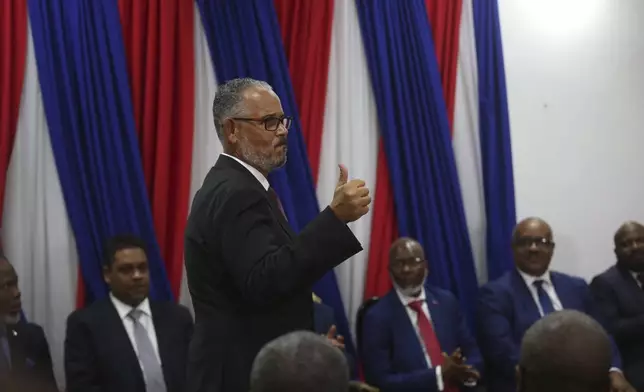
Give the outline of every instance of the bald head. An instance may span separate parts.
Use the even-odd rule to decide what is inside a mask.
[[[294,392],[307,391],[311,392],[344,391],[348,389],[349,375],[348,365],[343,353],[337,348],[331,345],[327,338],[308,331],[298,331],[281,336],[264,346],[254,361],[251,374],[250,387],[251,392],[270,392],[274,391],[287,392]]]
[[[518,223],[515,228],[512,235],[512,247],[515,264],[519,270],[529,275],[536,277],[540,277],[547,272],[553,255],[554,246],[552,230],[549,224],[540,218],[535,217],[531,217],[523,220]]]
[[[512,238],[513,242],[520,237],[521,232],[537,229],[545,233],[549,233],[549,234],[552,239],[552,230],[550,226],[546,221],[541,218],[537,217],[529,217],[520,221],[515,227],[512,234]]]
[[[619,227],[614,236],[615,245],[617,245],[621,238],[622,238],[632,231],[644,230],[644,226],[638,222],[634,221],[626,221]]]
[[[634,221],[629,221],[622,224],[616,232],[614,236],[615,252],[619,265],[624,268],[639,273],[644,272],[644,225]]]
[[[420,243],[414,239],[409,237],[400,237],[392,243],[390,248],[389,257],[390,261],[395,258],[396,258],[399,253],[414,254],[417,256],[422,256],[424,259],[424,251]]]
[[[401,237],[392,244],[389,255],[389,269],[395,288],[404,295],[414,297],[418,295],[422,292],[422,287],[428,274],[428,266],[426,260],[425,253],[421,244],[417,241],[408,237]]]
[[[578,391],[591,392],[609,391],[609,380],[608,375],[611,364],[611,345],[607,334],[597,322],[585,314],[570,309],[549,314],[535,323],[524,335],[521,350],[519,392],[536,392],[543,391],[556,392],[561,391],[572,392]]]

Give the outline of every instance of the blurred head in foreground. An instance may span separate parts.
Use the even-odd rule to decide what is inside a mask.
[[[279,337],[265,345],[257,356],[253,364],[250,382],[250,392],[299,392],[303,391],[312,392],[346,391],[349,383],[349,372],[346,360],[342,352],[330,344],[327,338],[308,331],[297,331]]]
[[[604,392],[610,390],[609,372],[611,364],[611,345],[607,334],[597,321],[578,311],[564,310],[549,314],[534,324],[525,334],[522,342],[520,359],[517,374],[519,392],[596,392]]]

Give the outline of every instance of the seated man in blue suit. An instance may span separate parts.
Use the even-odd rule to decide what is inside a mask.
[[[21,294],[18,283],[18,277],[15,270],[6,257],[0,254],[0,391],[4,392],[25,391],[51,392],[58,391],[53,373],[49,346],[43,330],[40,326],[21,319]]]
[[[627,222],[622,225],[614,236],[615,252],[617,259],[617,263],[606,271],[594,278],[590,286],[597,303],[607,323],[608,330],[614,337],[622,356],[624,373],[628,381],[639,391],[644,391],[644,226],[636,222]]]
[[[515,372],[519,358],[520,346],[524,333],[538,320],[545,315],[558,310],[567,309],[577,310],[587,314],[597,320],[601,319],[586,282],[580,278],[567,275],[549,270],[554,247],[552,230],[546,222],[538,218],[528,218],[518,224],[513,232],[512,247],[516,268],[481,288],[477,317],[480,347],[487,365],[486,373],[488,381],[489,390],[496,392],[508,392],[516,390]],[[615,392],[635,392],[619,369],[621,361],[617,350],[614,346],[613,359],[613,367],[610,372],[611,390]]]
[[[425,281],[429,271],[423,248],[416,240],[400,237],[391,247],[389,268],[394,287],[390,292],[368,310],[364,317],[362,335],[361,355],[367,382],[385,392],[412,391],[457,391],[466,386],[475,386],[479,378],[478,368],[481,364],[481,357],[476,343],[469,331],[456,299],[450,292],[426,285]]]

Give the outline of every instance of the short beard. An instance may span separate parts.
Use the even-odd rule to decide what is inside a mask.
[[[428,275],[428,271],[426,270],[421,284],[416,286],[403,287],[397,284],[392,275],[391,277],[392,283],[395,289],[403,295],[407,297],[417,297],[420,293],[425,283],[426,279]]]
[[[21,319],[21,313],[19,312],[11,314],[9,314],[5,315],[4,320],[6,325],[14,325],[19,323]]]
[[[285,145],[283,156],[279,155],[274,155],[270,153],[262,153],[258,152],[252,148],[250,146],[247,139],[242,137],[239,144],[239,152],[243,161],[248,163],[259,170],[264,173],[268,173],[275,169],[283,167],[286,163],[287,159],[287,148]]]

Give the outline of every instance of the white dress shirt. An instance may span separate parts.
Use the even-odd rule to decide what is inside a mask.
[[[417,301],[422,301],[422,311],[433,326],[433,322],[426,301],[426,294],[423,286],[420,293],[417,297],[410,297],[403,294],[397,289],[396,292],[407,313],[410,321],[413,326],[419,340],[419,343],[424,355],[428,368],[432,368],[432,362],[427,352],[418,324],[418,313],[408,305]],[[443,391],[444,387],[442,376],[441,366],[437,366],[435,369],[437,382],[438,391]]]
[[[555,311],[559,311],[563,309],[562,304],[557,294],[552,282],[550,272],[546,271],[542,276],[536,277],[529,275],[520,270],[518,270],[532,296],[541,316],[543,317],[544,313],[539,300],[537,289],[534,284],[535,281],[539,280],[543,281],[542,287],[550,299]]]
[[[258,170],[252,166],[236,157],[225,153],[220,154],[235,160],[247,169],[260,183],[264,188],[264,189],[268,191],[270,184],[266,177]]]
[[[153,347],[156,356],[160,363],[162,363],[160,358],[156,333],[150,309],[149,301],[146,297],[136,308],[142,312],[138,322],[143,326],[147,333]],[[138,359],[138,350],[135,339],[134,332],[134,322],[128,315],[134,308],[117,299],[111,292],[110,294],[110,298],[121,320],[133,347]],[[143,371],[142,363],[139,361],[142,371]]]
[[[544,282],[542,286],[552,303],[555,311],[559,311],[563,309],[562,303],[561,302],[552,283],[550,272],[548,271],[538,278],[527,274],[517,269],[517,270],[523,279],[529,290],[542,318],[544,315],[538,296],[537,290],[534,284],[534,281],[539,280],[543,280]],[[612,367],[609,371],[611,372],[616,371],[621,372],[619,368]]]

